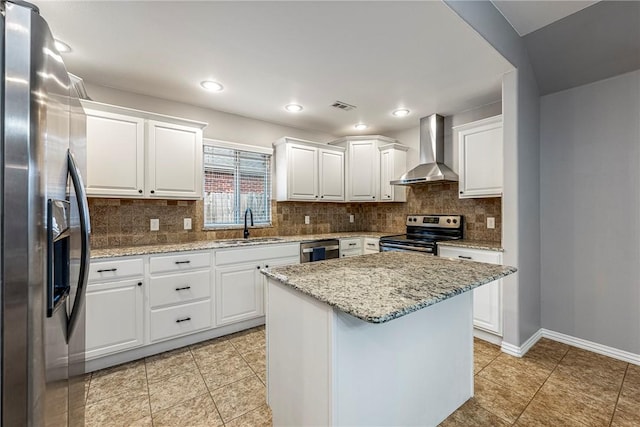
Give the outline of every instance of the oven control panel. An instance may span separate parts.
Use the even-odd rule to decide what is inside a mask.
[[[461,228],[462,224],[462,217],[459,215],[408,215],[406,222],[406,226],[419,227],[446,228]]]

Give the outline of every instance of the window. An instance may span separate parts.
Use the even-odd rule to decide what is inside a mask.
[[[271,210],[270,201],[271,189],[270,154],[266,154],[267,150],[259,148],[252,152],[250,147],[240,146],[236,144],[212,142],[204,145],[204,227],[225,227],[237,225],[244,225],[244,211],[249,208],[253,211],[254,225],[271,225]]]

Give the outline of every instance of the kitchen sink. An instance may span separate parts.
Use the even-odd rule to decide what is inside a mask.
[[[262,243],[282,241],[285,239],[274,237],[266,237],[264,238],[252,238],[246,239],[224,240],[219,243],[233,245],[239,244]]]

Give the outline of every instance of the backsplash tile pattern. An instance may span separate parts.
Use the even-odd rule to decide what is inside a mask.
[[[392,233],[404,233],[406,215],[426,213],[460,214],[465,216],[465,238],[501,242],[501,198],[475,199],[458,199],[458,183],[435,183],[408,187],[407,203],[334,203],[272,202],[272,227],[253,228],[250,233],[254,237],[360,231],[379,231]],[[191,241],[242,237],[242,229],[216,230],[203,230],[203,201],[189,201],[89,198],[89,204],[92,226],[92,248],[96,248],[168,243],[179,243]],[[149,223],[151,218],[159,218],[160,231],[149,231]],[[486,228],[486,219],[489,215],[496,218],[496,227],[493,231]],[[183,230],[183,218],[192,218],[193,230]],[[304,215],[310,215],[311,225],[304,224]],[[349,214],[356,216],[353,224],[349,222]]]

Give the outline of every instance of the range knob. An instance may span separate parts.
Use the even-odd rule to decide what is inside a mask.
[[[449,225],[451,223],[451,219],[450,218],[446,218],[448,219],[446,220]]]
[[[456,224],[457,223],[457,219],[453,219],[453,223]]]

